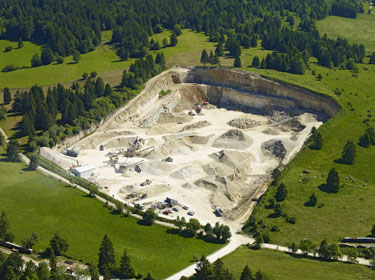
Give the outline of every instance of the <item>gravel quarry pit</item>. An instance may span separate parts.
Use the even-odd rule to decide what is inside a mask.
[[[94,164],[98,169],[88,178],[99,185],[101,191],[129,204],[142,203],[146,209],[163,201],[168,197],[177,201],[176,210],[167,215],[161,213],[166,210],[155,209],[157,213],[164,217],[174,219],[178,216],[189,219],[188,210],[183,210],[183,205],[194,211],[194,217],[204,224],[219,221],[228,225],[234,230],[238,230],[251,212],[256,200],[267,188],[272,170],[282,164],[288,163],[301,149],[313,126],[318,127],[341,109],[338,104],[328,97],[297,87],[268,80],[254,73],[218,68],[187,68],[175,67],[151,79],[140,94],[119,110],[94,133],[73,145],[80,153],[74,160],[81,164]],[[66,168],[71,165],[71,158],[62,155],[57,151],[43,149],[43,153],[48,155],[49,160],[56,157],[57,163]],[[224,212],[222,216],[215,215],[216,206]],[[170,90],[168,95],[160,97],[159,92]],[[191,109],[198,104],[198,110]],[[100,150],[100,145],[104,145],[104,150]],[[65,163],[63,157],[68,158]]]

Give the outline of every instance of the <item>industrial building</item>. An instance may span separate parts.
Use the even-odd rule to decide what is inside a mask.
[[[76,176],[83,178],[87,178],[90,177],[91,174],[95,172],[96,168],[94,165],[88,164],[86,165],[79,166],[72,168],[71,168],[70,172]]]

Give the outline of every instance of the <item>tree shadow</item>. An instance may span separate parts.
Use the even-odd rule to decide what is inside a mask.
[[[329,193],[333,193],[327,184],[322,184],[318,186],[319,189],[324,192]]]
[[[171,228],[166,230],[166,233],[174,235],[178,235],[184,238],[193,238],[195,235],[190,232],[186,230],[183,230],[181,231],[175,228]]]
[[[277,218],[281,216],[276,214],[276,213],[272,213],[268,215],[267,218]]]
[[[138,225],[145,226],[152,226],[152,224],[145,221],[141,219],[142,220],[138,220],[137,223]]]

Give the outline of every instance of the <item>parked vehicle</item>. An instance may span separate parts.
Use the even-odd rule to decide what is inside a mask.
[[[189,207],[185,205],[186,206],[183,206],[184,211],[185,210],[188,210],[189,208]]]
[[[189,210],[187,214],[191,216],[192,216],[196,213],[192,210],[190,210],[190,212]]]
[[[171,209],[174,210],[172,211],[179,212],[178,208],[175,207]]]

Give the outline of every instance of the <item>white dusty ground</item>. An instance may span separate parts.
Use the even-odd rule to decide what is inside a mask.
[[[191,218],[182,207],[186,205],[195,212],[194,217],[204,224],[208,222],[213,224],[217,221],[227,224],[234,230],[239,229],[248,216],[253,204],[252,198],[258,197],[270,179],[270,172],[281,163],[286,164],[301,148],[313,126],[317,127],[321,125],[313,115],[307,113],[293,118],[263,116],[217,108],[212,105],[204,106],[201,114],[189,117],[187,108],[191,108],[191,105],[183,106],[178,110],[165,109],[167,104],[171,104],[180,93],[178,88],[186,85],[182,84],[176,85],[168,84],[168,88],[173,90],[171,94],[145,105],[145,101],[140,96],[127,106],[129,111],[143,101],[143,107],[137,111],[134,118],[125,119],[118,115],[101,128],[98,132],[76,144],[75,147],[80,150],[79,156],[73,160],[78,161],[80,165],[93,164],[98,168],[89,179],[99,185],[101,190],[124,202],[144,204],[146,209],[157,202],[164,201],[167,196],[178,201],[178,212],[173,212],[167,216],[161,213],[165,210],[156,210],[160,215],[170,218],[182,217]],[[138,157],[124,157],[125,152],[137,138],[144,139],[143,148],[150,148],[150,152]],[[283,159],[272,154],[265,147],[275,148],[275,140],[280,140],[287,152]],[[50,151],[50,158],[58,157],[58,163],[65,168],[72,163],[72,158],[65,162],[62,155],[57,156],[56,152]],[[147,194],[147,199],[125,199],[132,192]],[[158,113],[154,121],[145,127],[141,124],[155,114],[159,107],[167,110]],[[249,124],[249,128],[239,128],[228,125],[231,120]],[[155,77],[147,85],[142,95],[156,87]],[[223,217],[217,217],[214,213],[215,207],[220,207],[224,213]],[[141,173],[136,172],[131,164],[139,162]],[[110,155],[119,154],[117,163],[110,160]],[[146,180],[150,180],[151,184],[140,186]],[[120,165],[129,167],[125,170],[120,171]],[[98,150],[101,143],[105,147],[103,151]],[[168,157],[172,158],[173,162],[163,161]]]

